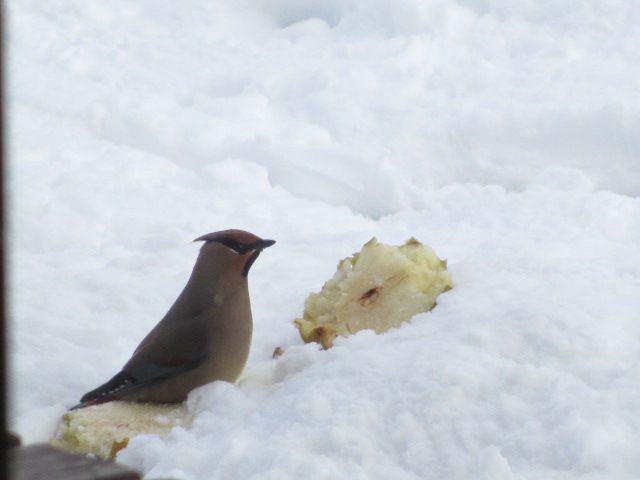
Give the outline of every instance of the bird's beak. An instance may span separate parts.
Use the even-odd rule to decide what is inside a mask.
[[[255,243],[255,250],[262,250],[271,246],[277,242],[274,240],[267,239],[263,239]]]

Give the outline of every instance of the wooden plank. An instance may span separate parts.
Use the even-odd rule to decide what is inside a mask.
[[[8,452],[11,480],[125,480],[140,480],[141,477],[139,473],[110,461],[105,461],[70,453],[53,447],[47,444],[30,445],[32,446],[10,448]]]

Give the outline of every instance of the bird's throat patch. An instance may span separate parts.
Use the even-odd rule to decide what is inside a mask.
[[[251,267],[260,254],[261,250],[256,250],[250,255],[245,264],[243,269],[242,274],[246,278]]]

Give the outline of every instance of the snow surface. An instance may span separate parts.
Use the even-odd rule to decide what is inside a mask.
[[[640,479],[640,2],[622,0],[564,2],[471,0],[232,0],[176,2],[165,0],[15,0],[7,2],[9,66],[12,427],[27,443],[48,440],[64,410],[117,371],[182,289],[198,250],[193,237],[234,226],[279,241],[259,258],[249,275],[255,325],[251,357],[239,384],[214,383],[194,391],[187,403],[197,420],[189,430],[176,428],[168,438],[138,437],[118,459],[145,472],[148,478],[215,479],[367,479]],[[399,243],[414,235],[448,260],[456,288],[441,296],[437,308],[382,336],[363,331],[326,351],[302,343],[290,321],[302,313],[304,298],[333,274],[335,265],[374,235],[386,243]],[[270,358],[276,345],[286,349],[280,360]]]

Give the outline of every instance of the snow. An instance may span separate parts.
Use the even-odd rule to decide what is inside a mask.
[[[64,410],[117,371],[174,300],[190,272],[198,248],[190,240],[210,231],[239,227],[279,242],[264,252],[250,271],[254,326],[253,352],[238,384],[213,383],[193,392],[187,403],[196,420],[190,429],[175,428],[168,438],[138,437],[120,454],[119,461],[142,470],[148,478],[215,479],[221,478],[599,479],[640,477],[640,106],[637,79],[640,74],[640,5],[622,0],[563,2],[468,0],[314,0],[154,1],[14,0],[8,3],[10,254],[11,426],[28,443],[48,440]],[[291,321],[302,313],[304,298],[332,275],[338,260],[355,252],[372,236],[392,245],[414,236],[447,259],[455,284],[432,311],[385,335],[362,332],[325,351],[302,343]],[[278,345],[286,352],[276,361],[270,355]]]

